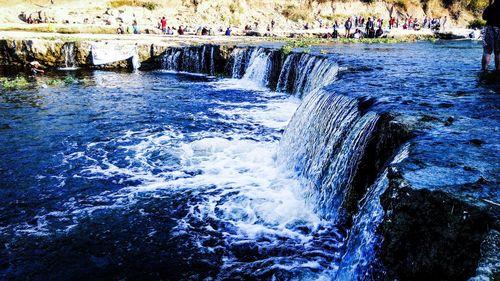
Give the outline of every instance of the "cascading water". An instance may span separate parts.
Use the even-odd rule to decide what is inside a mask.
[[[235,48],[232,53],[233,64],[231,76],[233,78],[242,78],[245,73],[247,67],[251,56],[254,49],[250,48]]]
[[[305,54],[303,53],[291,53],[286,59],[284,63],[278,80],[277,91],[284,92],[289,92],[298,97],[303,97],[314,90],[325,86],[333,82],[337,75],[339,69],[337,64],[329,58],[325,56]]]
[[[311,93],[306,97],[290,122],[281,140],[278,156],[278,161],[294,170],[307,186],[311,200],[315,205],[317,210],[325,217],[336,221],[342,218],[343,214],[342,205],[346,198],[347,193],[366,145],[378,119],[377,115],[373,113],[361,114],[357,107],[357,101],[345,96],[333,94],[320,90]]]
[[[162,58],[161,63],[162,68],[169,71],[194,73],[201,74],[207,74],[211,76],[215,75],[215,63],[214,59],[215,47],[211,45],[204,45],[200,47],[171,48],[166,51]]]
[[[303,100],[287,127],[281,139],[277,154],[277,162],[295,173],[306,189],[308,201],[322,217],[339,224],[348,223],[353,215],[347,206],[357,204],[359,188],[364,189],[355,180],[358,175],[358,170],[373,138],[380,119],[377,113],[361,111],[359,101],[346,96],[327,92],[321,88],[330,84],[336,79],[339,69],[337,63],[327,56],[298,53],[292,53],[286,59],[281,68],[276,89],[280,92],[289,92]],[[371,186],[369,193],[364,196],[360,212],[355,216],[346,255],[340,266],[338,280],[350,280],[355,276],[362,277],[366,272],[368,265],[374,262],[376,245],[379,239],[375,230],[382,219],[383,213],[378,199],[388,185],[385,170]],[[241,77],[239,73],[244,72],[243,79],[267,85],[270,70],[274,67],[268,51],[261,48],[254,49],[238,49],[234,50],[233,78]],[[393,161],[400,161],[404,156],[400,153]]]
[[[74,47],[75,49],[75,44],[72,42],[67,42],[69,43],[65,43],[63,47],[63,51],[65,62],[64,67],[60,69],[63,70],[73,70],[78,68],[77,65],[75,56],[75,52]]]
[[[271,53],[267,51],[263,48],[255,48],[252,53],[249,60],[249,64],[242,79],[244,80],[251,81],[255,82],[263,86],[267,86],[269,81],[270,70],[272,66],[270,57]]]
[[[377,233],[377,229],[382,221],[384,213],[384,211],[380,203],[380,197],[388,187],[388,169],[386,168],[371,187],[368,190],[365,196],[360,203],[360,210],[353,220],[353,226],[350,232],[347,240],[346,251],[343,257],[336,276],[337,280],[348,280],[357,275],[361,280],[371,280],[372,270],[377,271],[372,267],[377,266],[375,259],[376,249],[381,244],[381,238]],[[409,149],[409,145],[404,145],[392,160],[391,165],[399,163],[405,159],[408,155]]]

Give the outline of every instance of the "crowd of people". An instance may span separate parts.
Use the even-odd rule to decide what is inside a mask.
[[[391,29],[397,29],[401,28],[404,30],[413,30],[418,31],[424,28],[437,31],[444,31],[447,23],[447,17],[442,18],[432,18],[424,17],[421,22],[415,17],[409,17],[402,20],[398,18],[392,17],[388,20],[386,25],[384,25],[384,19],[380,18],[375,18],[369,17],[365,19],[363,16],[356,16],[347,18],[343,25],[345,32],[345,37],[350,38],[375,38],[383,36],[384,32],[384,28]],[[331,36],[334,38],[340,37],[339,31],[340,25],[336,19],[333,24],[333,32]],[[304,29],[308,29],[310,27],[305,25]]]

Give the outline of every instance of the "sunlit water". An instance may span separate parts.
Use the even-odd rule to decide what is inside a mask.
[[[131,279],[244,279],[291,279],[310,280],[331,278],[340,263],[346,231],[322,219],[314,211],[314,203],[306,201],[303,187],[286,163],[280,163],[276,156],[282,133],[301,101],[284,93],[271,92],[251,79],[217,79],[158,71],[130,73],[95,72],[78,74],[80,83],[64,87],[52,87],[4,92],[0,98],[0,278],[25,278],[39,280],[69,280],[94,278]],[[408,44],[331,49],[342,68],[340,77],[331,87],[343,94],[378,96],[379,108],[400,109],[410,116],[433,105],[424,105],[421,101],[463,88],[466,93],[477,90],[477,75],[472,73],[481,47],[467,41],[457,56],[452,45]],[[445,64],[439,67],[425,53],[430,52]],[[428,76],[442,71],[443,77]],[[462,101],[471,102],[466,96]]]

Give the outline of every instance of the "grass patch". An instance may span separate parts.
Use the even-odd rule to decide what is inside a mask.
[[[286,38],[280,38],[273,40],[275,41],[285,43],[280,49],[282,54],[287,55],[293,51],[294,49],[301,48],[305,49],[304,52],[310,52],[309,48],[313,46],[325,45],[342,44],[390,44],[408,42],[413,42],[419,40],[433,40],[433,38],[422,37],[414,36],[406,36],[408,37],[388,38],[364,38],[360,39],[348,38],[326,39],[320,38],[302,38],[298,39]],[[320,50],[320,53],[325,52],[324,50]]]

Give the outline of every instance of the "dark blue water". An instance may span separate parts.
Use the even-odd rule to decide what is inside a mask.
[[[339,226],[333,226],[313,212],[312,204],[304,199],[303,185],[275,159],[280,136],[301,101],[282,93],[273,93],[250,82],[157,72],[118,73],[96,71],[76,74],[80,82],[67,86],[36,87],[30,90],[2,91],[0,98],[0,264],[0,278],[25,280],[126,279],[271,279],[294,279],[309,280],[332,277],[340,262],[345,231]],[[498,176],[498,139],[499,101],[493,89],[479,82],[478,74],[481,46],[471,42],[337,46],[326,49],[344,70],[328,89],[344,95],[376,98],[373,110],[395,112],[414,125],[418,136],[412,143],[416,160],[410,163],[409,178],[424,187],[445,183],[475,181],[481,175],[493,182]],[[470,146],[469,139],[484,139],[484,146]],[[463,172],[464,164],[476,167]],[[451,125],[444,125],[450,116],[454,118]]]

